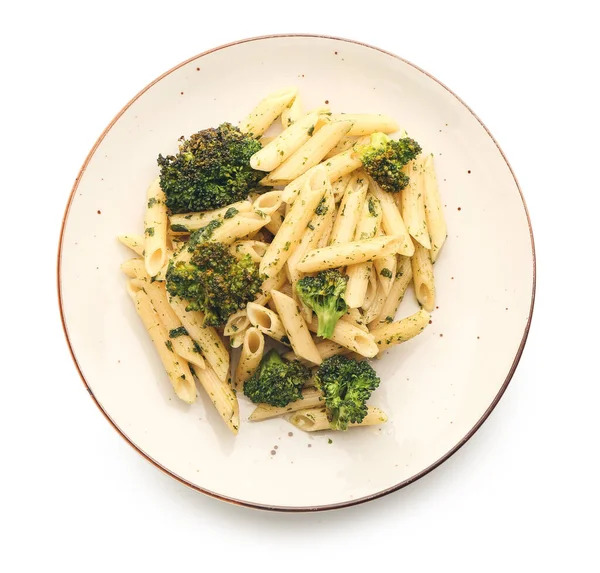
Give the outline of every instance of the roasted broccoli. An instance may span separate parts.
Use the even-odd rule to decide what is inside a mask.
[[[254,299],[262,284],[262,279],[257,266],[247,254],[238,260],[230,252],[228,246],[218,242],[198,242],[183,248],[190,253],[189,261],[175,259],[170,262],[166,275],[166,288],[171,295],[181,297],[188,302],[187,310],[201,310],[204,314],[204,326],[224,326],[230,315],[245,307],[248,302]]]
[[[383,190],[394,193],[399,192],[409,184],[409,178],[402,170],[407,163],[417,157],[421,152],[421,147],[416,141],[407,137],[395,141],[385,134],[378,132],[371,135],[370,143],[356,148],[365,170]]]
[[[304,384],[310,377],[310,370],[299,362],[290,362],[281,357],[275,349],[271,349],[262,359],[258,367],[252,375],[244,384],[244,394],[254,403],[265,403],[282,408],[291,402],[302,399],[302,388]]]
[[[249,158],[261,148],[261,143],[229,123],[223,123],[219,127],[205,129],[194,134],[187,139],[182,136],[179,140],[179,152],[175,155],[159,155],[157,161],[160,168],[160,185],[166,195],[166,204],[172,213],[210,210],[225,206],[245,198],[265,174],[250,168]]]
[[[317,335],[326,338],[331,338],[337,321],[347,312],[347,305],[344,299],[348,278],[335,269],[320,271],[316,276],[305,276],[297,282],[296,290],[301,300],[316,313],[318,321],[318,328]]]
[[[315,376],[316,385],[323,392],[326,410],[331,429],[338,430],[347,430],[349,423],[360,423],[368,413],[367,402],[372,392],[379,386],[380,380],[371,365],[366,361],[357,361],[341,355],[335,355],[324,360],[319,367]]]

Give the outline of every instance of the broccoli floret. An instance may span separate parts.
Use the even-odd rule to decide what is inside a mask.
[[[347,312],[347,305],[344,299],[348,278],[335,269],[321,271],[315,276],[305,276],[297,282],[296,290],[302,302],[316,313],[318,321],[317,335],[324,338],[331,338],[337,321]]]
[[[204,326],[224,326],[230,315],[244,308],[248,302],[254,299],[262,284],[262,279],[257,266],[247,254],[238,260],[231,254],[227,245],[217,242],[199,242],[187,247],[191,255],[189,261],[175,260],[170,262],[166,276],[166,288],[171,295],[180,297],[187,300],[187,310],[201,310],[204,314]]]
[[[282,408],[291,402],[302,399],[302,388],[304,384],[310,377],[310,370],[299,362],[290,362],[281,357],[275,349],[271,349],[263,358],[258,367],[252,375],[244,384],[244,394],[254,403],[265,403]]]
[[[357,361],[341,355],[335,355],[324,360],[319,367],[315,376],[316,385],[323,392],[326,410],[331,429],[338,430],[347,430],[349,423],[360,423],[368,413],[367,402],[372,392],[379,386],[380,380],[375,371],[367,361]]]
[[[370,143],[356,148],[365,170],[383,190],[394,193],[403,190],[409,183],[409,177],[402,170],[407,163],[417,157],[421,152],[421,147],[416,141],[407,137],[395,141],[385,134],[378,132],[371,135]]]
[[[205,129],[194,134],[187,139],[182,136],[179,140],[179,154],[163,156],[159,154],[157,162],[160,168],[160,185],[166,195],[166,204],[172,213],[210,210],[225,206],[245,198],[265,174],[250,168],[249,158],[261,148],[261,143],[229,123],[223,123],[219,127]]]

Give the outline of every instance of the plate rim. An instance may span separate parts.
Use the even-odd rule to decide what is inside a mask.
[[[96,406],[121,437],[137,452],[149,462],[175,480],[192,489],[209,496],[236,505],[256,509],[294,513],[324,511],[359,505],[395,492],[413,483],[428,474],[455,454],[472,437],[488,418],[504,394],[513,376],[521,357],[530,331],[535,303],[537,277],[535,244],[531,220],[524,196],[516,176],[506,156],[491,132],[475,112],[454,92],[430,73],[409,61],[391,52],[364,42],[347,38],[322,34],[300,33],[285,33],[254,36],[226,43],[197,54],[174,66],[149,83],[124,105],[99,136],[84,160],[73,185],[63,216],[58,243],[57,263],[57,291],[60,316],[63,330],[71,358],[84,385]],[[63,306],[61,267],[64,236],[68,218],[80,181],[96,151],[114,125],[129,108],[136,101],[153,86],[178,69],[209,54],[234,46],[256,41],[285,38],[290,37],[328,39],[362,46],[395,58],[424,74],[437,83],[459,101],[484,129],[496,147],[509,170],[519,193],[527,220],[531,244],[532,264],[532,291],[528,317],[522,338],[513,361],[505,379],[497,394],[483,414],[461,440],[440,458],[416,474],[392,486],[360,498],[335,503],[310,506],[290,506],[266,504],[238,499],[215,492],[192,483],[161,464],[145,452],[127,436],[123,430],[115,423],[96,398],[82,371],[71,343]]]

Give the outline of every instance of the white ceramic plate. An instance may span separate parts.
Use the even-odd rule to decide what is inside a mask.
[[[220,47],[178,65],[140,92],[115,118],[90,152],[71,195],[64,219],[58,266],[61,310],[67,339],[79,371],[94,400],[115,428],[147,459],[181,482],[215,497],[255,507],[292,510],[327,509],[366,501],[403,487],[430,471],[454,453],[480,426],[503,394],[521,355],[531,319],[535,286],[535,262],[531,226],[517,182],[496,142],[474,113],[454,94],[428,74],[400,58],[370,46],[337,38],[287,35],[251,39]],[[157,173],[156,156],[176,150],[176,138],[225,121],[237,122],[268,92],[287,85],[298,85],[307,110],[328,101],[334,111],[388,113],[428,150],[434,153],[450,237],[435,266],[437,305],[431,326],[418,338],[394,348],[375,364],[383,383],[370,400],[389,414],[387,425],[338,433],[304,434],[281,419],[243,425],[237,438],[230,434],[203,393],[192,407],[178,401],[128,296],[119,265],[131,255],[116,239],[117,234],[142,230],[145,190]],[[408,294],[398,313],[406,316],[417,308]],[[252,410],[244,400],[240,410],[245,417]]]

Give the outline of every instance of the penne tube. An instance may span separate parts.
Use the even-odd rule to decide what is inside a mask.
[[[166,262],[157,274],[153,278],[153,280],[158,281],[165,281],[170,261],[174,254],[172,250],[167,248],[167,253]]]
[[[323,169],[319,167],[306,182],[297,203],[292,205],[281,226],[262,259],[260,265],[260,272],[268,276],[273,276],[282,270],[287,260],[299,243],[305,230],[328,187],[328,183]]]
[[[198,344],[201,353],[207,363],[219,378],[221,380],[226,381],[228,376],[230,359],[229,354],[216,330],[212,327],[203,327],[204,315],[199,311],[186,311],[187,303],[182,299],[178,297],[171,297],[169,301],[175,313],[191,338]]]
[[[403,219],[391,193],[384,191],[371,179],[370,190],[373,194],[380,202],[382,210],[382,227],[386,235],[393,235],[402,237],[402,241],[399,247],[398,253],[407,256],[412,256],[414,253],[414,247]]]
[[[262,305],[266,304],[271,297],[271,291],[279,289],[286,281],[286,277],[284,272],[281,272],[273,277],[267,277],[261,286],[260,294],[258,294],[253,302],[257,304]]]
[[[342,137],[338,143],[325,155],[324,159],[327,159],[333,156],[353,148],[357,141],[357,138],[346,135],[347,136]]]
[[[320,342],[316,342],[316,346],[322,360],[331,356],[338,354],[348,354],[352,351],[330,340],[323,340]],[[304,361],[292,351],[289,351],[282,356],[289,361],[299,360],[309,367],[313,365],[306,361]],[[312,379],[308,382],[312,381]]]
[[[303,115],[303,108],[299,94],[298,96],[297,94],[291,105],[285,108],[281,115],[281,120],[282,126],[284,130],[292,125],[298,121]]]
[[[248,318],[246,309],[242,309],[229,317],[226,324],[224,328],[224,336],[232,336],[240,332],[244,331],[250,326],[250,322]]]
[[[144,256],[146,271],[152,277],[156,275],[166,263],[167,257],[167,219],[166,197],[160,186],[159,178],[156,178],[147,190],[147,202],[144,219]]]
[[[237,213],[229,219],[225,219],[219,227],[215,228],[210,238],[211,241],[221,242],[226,244],[230,244],[241,238],[249,235],[265,226],[270,221],[270,217],[254,211]]]
[[[412,315],[397,321],[384,324],[372,330],[371,333],[378,347],[380,353],[393,345],[405,342],[421,333],[428,325],[430,319],[430,315],[425,309],[421,309]]]
[[[299,263],[297,267],[301,272],[308,273],[330,268],[337,268],[351,264],[356,264],[373,260],[387,255],[396,252],[403,241],[403,238],[391,236],[384,236],[316,249],[309,251]]]
[[[312,174],[313,170],[322,165],[325,169],[330,182],[334,181],[360,167],[362,163],[354,154],[353,150],[348,150],[326,160],[317,166],[310,169],[305,173],[290,183],[283,189],[282,200],[286,203],[293,204],[303,186],[306,179]]]
[[[431,240],[431,258],[433,263],[435,262],[447,236],[447,228],[444,216],[435,172],[433,155],[429,154],[424,158],[423,167],[424,167],[423,180],[425,212],[426,220]]]
[[[196,401],[196,387],[188,364],[185,360],[174,353],[168,334],[151,302],[150,298],[146,292],[133,288],[128,290],[135,305],[136,310],[149,334],[166,371],[176,395],[185,402],[190,404]]]
[[[302,399],[290,403],[284,407],[278,407],[267,404],[258,404],[249,417],[249,421],[260,421],[284,415],[295,411],[317,407],[321,405],[323,395],[321,391],[311,387],[302,390]]]
[[[375,273],[371,273],[367,287],[364,300],[361,307],[365,312],[369,309],[374,302],[376,298],[379,281]]]
[[[416,160],[408,163],[404,170],[410,178],[409,184],[405,187],[401,193],[401,205],[402,217],[409,233],[414,239],[427,249],[431,248],[430,238],[426,222],[426,217],[424,201],[424,179],[422,171],[423,168],[420,160]]]
[[[260,263],[268,247],[268,243],[254,240],[240,240],[231,244],[230,251],[236,258],[240,259],[247,255],[251,258],[254,263]]]
[[[374,340],[371,334],[352,324],[343,320],[338,320],[330,340],[350,350],[368,358],[373,357],[377,354],[378,350]],[[317,332],[318,321],[314,319],[308,326],[312,332]]]
[[[263,306],[256,303],[250,302],[247,306],[247,314],[251,324],[265,334],[271,338],[288,346],[291,346],[289,338],[285,330],[282,322],[277,313]]]
[[[121,269],[124,273],[126,275],[131,278],[141,279],[147,281],[151,281],[150,276],[146,273],[145,265],[143,259],[138,258],[134,258],[127,261],[121,264]]]
[[[250,159],[250,164],[253,169],[262,171],[271,172],[280,166],[287,158],[291,156],[309,140],[320,115],[320,111],[313,111],[305,115],[297,121],[293,123],[264,147],[253,155]]]
[[[341,320],[344,320],[366,332],[369,332],[366,321],[358,308],[348,308],[348,311],[341,318]]]
[[[393,285],[395,279],[397,263],[397,258],[395,254],[392,254],[375,260],[374,265],[379,282],[382,285],[384,297],[388,295]]]
[[[118,240],[124,245],[129,248],[138,255],[142,257],[144,256],[144,252],[145,238],[140,235],[127,234],[129,235],[122,235],[118,236]]]
[[[347,136],[362,136],[369,135],[376,132],[380,132],[388,134],[398,131],[399,127],[395,120],[390,116],[382,114],[347,114],[342,113],[338,114],[332,114],[329,118],[333,121],[345,119],[352,121],[353,125]]]
[[[331,183],[334,197],[334,200],[336,204],[340,202],[343,196],[347,186],[349,182],[352,177],[352,173],[349,173],[340,177]]]
[[[170,224],[170,230],[174,233],[189,233],[204,227],[214,220],[222,220],[228,214],[234,213],[235,210],[240,213],[251,211],[253,206],[251,202],[247,200],[243,200],[221,208],[213,210],[200,212],[195,212],[171,215],[169,218]]]
[[[380,313],[386,298],[385,288],[382,283],[379,279],[376,283],[376,288],[374,297],[371,303],[364,313],[364,319],[366,323],[372,322]]]
[[[283,191],[269,191],[258,196],[253,202],[253,207],[255,211],[259,211],[267,215],[271,215],[279,209],[282,204],[281,195]]]
[[[235,393],[227,381],[222,381],[212,368],[200,369],[194,366],[194,372],[200,383],[224,421],[230,430],[237,436],[239,429],[239,407],[238,400]]]
[[[232,348],[239,348],[243,343],[245,335],[245,329],[244,331],[240,331],[233,334],[229,337],[229,341],[231,349]]]
[[[370,261],[346,266],[346,273],[348,277],[348,281],[346,289],[345,300],[350,308],[357,308],[363,305],[373,265]],[[382,215],[379,200],[375,198],[372,194],[368,193],[362,208],[355,231],[354,240],[360,240],[369,239],[375,237],[379,231]]]
[[[247,133],[259,138],[281,114],[285,109],[291,105],[298,92],[296,86],[279,90],[268,95],[256,105],[249,115],[240,122],[240,129],[243,133]]]
[[[274,185],[285,184],[294,180],[307,171],[321,162],[324,157],[348,131],[353,124],[348,121],[341,121],[337,122],[328,122],[311,136],[310,138],[276,169],[270,172],[266,178],[262,180],[262,184]]]
[[[169,341],[174,352],[183,358],[188,362],[201,368],[205,368],[205,362],[197,346],[187,332],[172,308],[168,301],[165,283],[156,281],[152,282],[148,282],[138,279],[132,279],[138,282],[137,286],[144,289],[150,298],[152,305],[156,311],[160,321],[168,334]]]
[[[415,292],[418,301],[425,310],[432,312],[435,307],[435,286],[434,281],[433,266],[430,255],[430,251],[426,249],[420,244],[415,242],[415,253],[412,259],[412,267]]]
[[[265,229],[274,235],[276,235],[280,228],[285,218],[287,204],[283,203],[278,210],[274,212],[271,216],[271,220],[265,225]]]
[[[407,288],[412,280],[412,265],[411,258],[399,255],[397,263],[394,281],[381,309],[378,317],[368,325],[370,330],[380,325],[393,322],[399,306],[402,301]]]
[[[258,367],[263,356],[264,350],[264,336],[262,332],[255,327],[250,327],[245,332],[240,357],[236,369],[234,378],[235,382],[235,389],[239,390],[243,390],[243,384],[253,373]]]
[[[290,416],[289,421],[299,429],[308,432],[327,430],[331,430],[330,424],[325,409],[321,407],[317,407],[304,410],[299,410]],[[349,423],[348,428],[363,427],[385,423],[388,419],[386,414],[378,408],[372,406],[368,406],[367,416],[359,423]]]
[[[332,231],[329,243],[335,245],[342,243],[348,243],[354,239],[357,225],[361,216],[369,184],[365,173],[359,170],[350,180],[346,188],[342,198]]]
[[[294,299],[279,291],[273,290],[271,294],[278,315],[288,336],[290,343],[295,354],[301,358],[317,365],[323,362],[311,336],[306,322],[302,315],[300,310]]]

